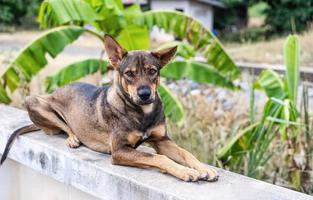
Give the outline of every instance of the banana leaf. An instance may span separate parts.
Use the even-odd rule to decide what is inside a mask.
[[[133,50],[148,49],[149,47],[150,40],[149,37],[149,32],[146,27],[141,27],[134,25],[129,25],[123,29],[119,34],[117,38],[117,40],[125,49],[129,50]]]
[[[275,72],[272,70],[264,70],[256,81],[254,85],[254,87],[257,89],[261,89],[266,93],[268,97],[273,97],[282,99],[282,98],[286,96],[286,94],[284,90],[284,83],[279,74]]]
[[[299,38],[295,35],[290,35],[285,42],[284,47],[284,60],[286,67],[286,77],[287,87],[289,98],[294,102],[292,103],[296,104],[298,91],[299,79],[299,74],[300,58],[299,60],[300,55]]]
[[[201,83],[212,84],[234,90],[238,88],[231,82],[233,81],[228,80],[224,77],[214,68],[206,64],[198,62],[192,61],[173,61],[164,67],[161,71],[161,76],[165,77],[166,78],[174,80],[178,80],[183,78],[187,78],[195,81]]]
[[[161,83],[159,88],[158,91],[162,100],[162,102],[164,106],[164,110],[165,116],[172,120],[172,121],[177,123],[178,125],[182,125],[182,124],[184,121],[185,117],[185,113],[182,105],[180,102],[170,90],[167,86],[162,83]]]
[[[90,24],[97,20],[101,20],[103,18],[95,12],[90,4],[83,0],[46,0],[41,3],[38,19],[42,27],[46,28],[49,27],[54,27],[62,25],[71,24],[77,24],[75,25],[84,24]]]
[[[108,62],[106,61],[101,61],[98,59],[87,59],[85,60],[73,63],[63,68],[55,74],[47,77],[45,81],[46,87],[46,91],[50,93],[57,88],[65,85],[74,81],[78,80],[83,77],[94,73],[98,71],[100,66],[101,68],[102,73],[105,73]]]
[[[224,76],[230,80],[236,79],[240,73],[240,71],[234,62],[226,52],[223,48],[221,44],[216,37],[197,20],[184,14],[180,12],[174,11],[148,11],[134,18],[134,23],[142,26],[146,26],[150,29],[155,26],[164,29],[166,32],[171,33],[178,37],[182,39],[186,39],[193,46],[195,50],[200,52],[207,60],[207,62],[215,68]]]
[[[161,45],[157,50],[159,50],[167,48],[176,46],[178,47],[177,50],[176,55],[188,59],[188,58],[192,58],[196,56],[196,53],[193,47],[187,43],[179,41],[175,41],[171,42],[168,42]]]
[[[27,45],[24,49],[19,52],[17,56],[9,65],[4,68],[0,69],[0,77],[2,81],[2,87],[6,89],[7,86],[10,90],[12,92],[17,88],[21,81],[21,78],[26,81],[29,82],[33,76],[35,76],[40,70],[46,66],[47,62],[46,54],[49,54],[53,59],[68,45],[74,41],[86,30],[83,28],[76,26],[64,26],[49,30]],[[6,92],[4,89],[3,92]]]

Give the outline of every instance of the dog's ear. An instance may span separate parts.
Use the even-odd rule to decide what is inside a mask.
[[[104,38],[104,42],[105,50],[107,54],[111,65],[116,69],[119,67],[120,62],[122,59],[127,53],[127,51],[121,47],[115,39],[111,36],[107,34],[105,34]]]
[[[157,51],[151,52],[151,54],[160,60],[161,66],[162,67],[164,66],[171,61],[171,60],[175,55],[177,50],[177,46],[173,46],[175,47],[172,47],[164,49]]]

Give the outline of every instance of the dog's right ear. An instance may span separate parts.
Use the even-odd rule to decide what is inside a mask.
[[[115,39],[111,36],[107,34],[105,34],[104,38],[104,42],[105,50],[107,54],[111,65],[116,69],[119,67],[120,62],[122,59],[127,53],[127,51],[121,47]]]

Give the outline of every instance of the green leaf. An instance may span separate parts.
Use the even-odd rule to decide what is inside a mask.
[[[164,110],[165,116],[169,118],[171,120],[179,124],[180,125],[182,124],[185,118],[185,113],[182,105],[178,99],[174,95],[167,86],[161,83],[159,88],[158,91],[162,100],[162,102],[164,106]]]
[[[46,0],[41,4],[38,19],[42,27],[46,28],[49,27],[53,27],[68,24],[90,24],[97,20],[101,20],[102,19],[85,0]]]
[[[155,26],[163,29],[167,32],[172,33],[177,37],[182,39],[186,39],[193,46],[195,50],[200,52],[207,60],[208,64],[212,65],[215,68],[225,77],[231,80],[237,78],[240,73],[240,71],[234,62],[226,52],[223,48],[221,44],[216,37],[197,20],[184,14],[180,12],[172,11],[148,11],[138,16],[134,19],[134,23],[142,26],[146,26],[150,29]]]
[[[49,54],[53,59],[68,45],[77,39],[86,29],[80,27],[74,26],[65,26],[52,29],[44,33],[36,39],[27,45],[24,49],[19,52],[17,56],[9,65],[4,68],[0,69],[0,75],[1,79],[5,82],[7,87],[9,87],[10,91],[13,92],[17,88],[20,83],[21,76],[25,81],[29,82],[33,76],[35,76],[40,70],[46,66],[47,62],[46,55]]]
[[[69,65],[61,69],[60,71],[53,75],[47,77],[45,83],[46,81],[46,91],[50,93],[51,92],[57,88],[77,80],[83,77],[94,73],[98,71],[99,70],[99,66],[101,66],[101,70],[103,73],[107,70],[106,69],[108,62],[106,61],[101,61],[98,59],[89,59],[81,61]]]
[[[178,41],[172,41],[174,42],[169,42],[165,43],[158,48],[157,50],[159,50],[167,48],[176,46],[178,47],[177,50],[176,55],[187,59],[190,58],[195,57],[196,53],[193,47],[190,45],[184,42]]]
[[[292,103],[296,103],[297,99],[298,90],[299,78],[300,54],[299,40],[298,36],[294,35],[290,35],[285,42],[284,47],[284,61],[287,69],[286,71],[286,75],[288,94],[289,98],[294,102]]]
[[[8,104],[12,101],[11,100],[7,95],[6,91],[5,90],[2,86],[1,84],[0,86],[0,103]]]
[[[281,98],[286,96],[286,94],[284,91],[284,84],[278,73],[277,73],[272,70],[267,70],[263,71],[258,79],[255,83],[255,88],[264,90],[268,97],[272,97]]]
[[[125,49],[130,50],[148,49],[149,47],[149,30],[148,32],[147,28],[141,27],[134,25],[129,25],[122,30],[117,38],[117,40]]]
[[[237,87],[230,81],[225,78],[214,68],[206,64],[192,61],[173,61],[164,67],[161,71],[161,76],[165,77],[166,78],[174,80],[178,80],[184,78],[188,78],[197,82],[201,83],[212,84],[230,89],[237,89]]]
[[[243,130],[239,132],[232,138],[219,150],[218,149],[217,156],[218,158],[223,161],[226,161],[230,155],[235,156],[235,155],[240,153],[249,148],[245,139],[246,136],[250,134],[251,135],[256,128],[258,125],[259,127],[259,123],[256,123],[249,126]]]
[[[100,20],[95,21],[93,24],[97,29],[116,37],[121,30],[128,24],[125,18],[124,10],[122,1],[120,0],[86,0],[86,2],[87,2],[91,5],[98,15],[102,17],[102,19]]]

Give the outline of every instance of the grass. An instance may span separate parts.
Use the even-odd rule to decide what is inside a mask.
[[[285,35],[279,38],[266,41],[251,43],[229,43],[225,44],[226,49],[231,55],[234,59],[238,61],[251,62],[261,63],[276,64],[283,64],[283,56],[282,47],[285,39]],[[312,49],[313,43],[313,29],[308,30],[310,31],[305,32],[299,36],[300,40],[301,52],[300,58],[301,62],[301,66],[306,66],[313,67],[313,47]]]
[[[188,88],[186,93],[192,93],[189,95],[184,95],[178,92],[178,96],[181,101],[187,113],[185,122],[182,126],[178,126],[175,124],[168,121],[168,130],[171,138],[180,145],[196,155],[201,161],[219,166],[215,157],[218,149],[241,128],[246,127],[249,117],[249,105],[247,97],[244,92],[236,92],[228,91],[223,89],[205,86],[204,86],[197,92],[192,91]]]

